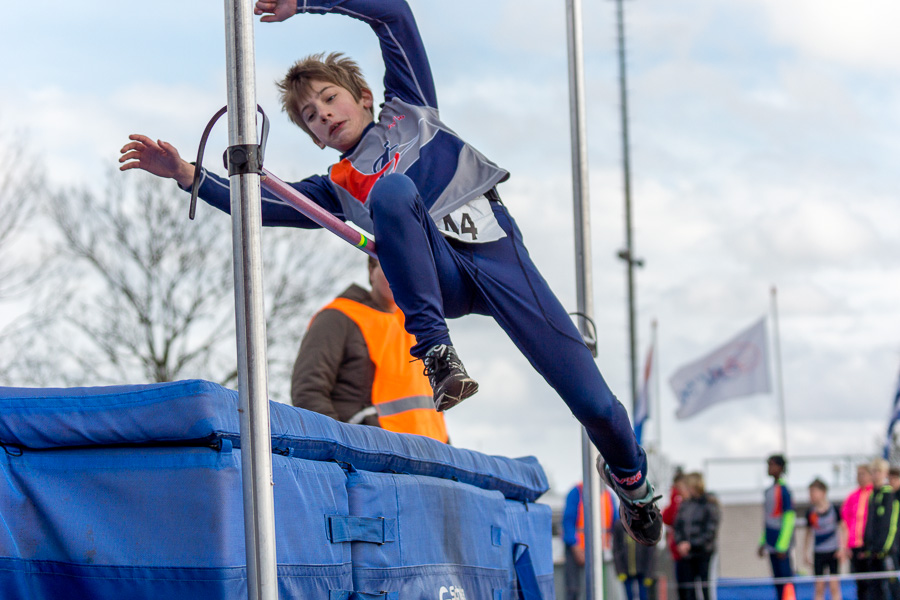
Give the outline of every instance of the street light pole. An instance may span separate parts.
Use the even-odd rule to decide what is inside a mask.
[[[626,263],[627,292],[629,333],[630,378],[632,405],[632,415],[636,415],[638,396],[638,368],[637,345],[636,310],[635,267],[643,267],[643,261],[634,257],[631,194],[631,175],[626,76],[624,19],[623,0],[616,0],[620,104],[623,176],[624,181],[625,235],[625,248],[618,253],[618,257]]]

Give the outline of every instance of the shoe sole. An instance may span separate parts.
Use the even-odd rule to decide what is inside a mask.
[[[621,503],[627,501],[622,499],[617,487],[609,478],[605,468],[605,462],[603,462],[602,457],[598,456],[595,466],[601,479],[607,487],[609,487],[620,499],[619,519],[629,536],[637,542],[645,546],[653,547],[657,545],[660,539],[651,540],[642,536],[636,536],[628,524],[628,520],[624,518]]]
[[[452,408],[473,395],[478,391],[478,384],[475,380],[470,379],[460,382],[460,391],[458,396],[450,396],[444,393],[435,399],[436,412],[444,412]]]

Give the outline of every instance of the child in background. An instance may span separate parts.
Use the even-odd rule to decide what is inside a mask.
[[[785,579],[793,577],[793,569],[791,564],[790,551],[793,544],[793,538],[796,516],[790,492],[785,482],[786,462],[784,456],[778,454],[770,456],[767,460],[768,475],[773,478],[773,484],[764,493],[764,526],[758,550],[759,557],[769,555],[776,591],[776,600],[782,600],[784,596]]]
[[[897,525],[900,518],[900,502],[888,482],[889,463],[883,459],[876,459],[870,464],[873,487],[870,497],[863,539],[863,550],[867,555],[869,572],[894,571],[892,560],[892,551],[897,540]],[[888,598],[900,598],[900,583],[895,576],[890,578],[872,580],[867,600],[884,600]]]
[[[807,564],[812,566],[817,577],[822,577],[827,569],[829,575],[835,576],[839,574],[839,559],[841,555],[840,549],[846,547],[846,536],[844,528],[840,527],[841,521],[840,511],[828,500],[826,483],[816,478],[809,486],[810,506],[807,510],[806,519],[808,525],[804,548],[804,557]],[[828,580],[832,600],[841,600],[840,582],[836,577]],[[814,596],[815,600],[825,600],[825,579],[815,580]]]

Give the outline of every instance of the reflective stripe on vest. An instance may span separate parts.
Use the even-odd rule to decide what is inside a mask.
[[[392,313],[386,313],[345,298],[337,298],[322,309],[337,309],[352,320],[359,328],[366,343],[370,359],[375,367],[372,389],[372,403],[378,415],[380,425],[386,430],[421,435],[447,443],[448,439],[443,415],[435,411],[431,387],[420,363],[414,363],[409,351],[416,341],[404,328],[404,316],[399,309]]]

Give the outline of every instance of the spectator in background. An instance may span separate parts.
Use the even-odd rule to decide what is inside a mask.
[[[294,366],[291,385],[292,405],[327,415],[340,421],[378,426],[391,431],[422,435],[447,443],[448,438],[443,415],[434,409],[431,386],[420,365],[413,363],[410,351],[416,340],[404,329],[404,316],[394,302],[392,293],[378,261],[370,258],[368,264],[371,292],[353,284],[313,318],[304,337]]]
[[[887,566],[889,570],[895,571],[900,570],[900,536],[896,536],[893,547],[890,553]],[[888,481],[896,497],[900,498],[900,468],[893,466],[888,470]],[[895,600],[900,597],[895,595]]]
[[[790,557],[790,551],[793,541],[793,535],[796,517],[790,493],[783,477],[786,471],[786,461],[782,455],[772,455],[767,459],[768,473],[773,479],[773,484],[764,493],[764,527],[758,550],[759,557],[769,554],[773,575],[776,580],[776,600],[782,600],[784,587],[783,579],[793,577],[793,572]]]
[[[585,549],[584,524],[583,483],[578,483],[570,491],[567,497],[563,515],[563,540],[565,547],[565,600],[579,600],[585,597],[584,582]],[[611,546],[610,537],[613,523],[616,518],[617,508],[611,492],[604,487],[601,497],[602,507],[603,525],[601,538],[603,550],[609,550]]]
[[[696,583],[700,583],[704,600],[710,600],[709,574],[711,558],[716,549],[716,542],[720,517],[720,512],[717,500],[706,492],[702,473],[690,473],[685,478],[687,493],[677,512],[674,525],[676,546],[679,556],[679,561],[684,564],[682,571],[684,579],[679,579],[679,595],[686,600],[694,600],[696,596]]]
[[[677,549],[674,526],[677,514],[682,501],[688,494],[687,488],[685,484],[685,475],[679,467],[675,473],[670,491],[669,503],[662,513],[662,518],[666,527],[666,538],[667,546],[672,557],[675,573],[675,579],[678,584],[678,592],[679,600],[686,600],[686,590],[680,584],[687,581],[687,574],[684,570],[687,566],[687,562],[681,557]]]
[[[648,600],[653,596],[649,593],[654,583],[656,546],[648,546],[638,543],[626,533],[622,520],[616,520],[613,525],[612,542],[613,558],[618,579],[623,583],[626,594],[627,600]]]
[[[835,576],[839,574],[839,558],[841,554],[840,549],[846,546],[845,531],[840,525],[840,513],[836,506],[829,502],[827,494],[827,485],[819,479],[815,479],[809,486],[810,506],[806,512],[807,530],[804,547],[804,561],[813,567],[815,576],[823,576],[827,570],[829,575]],[[841,600],[840,582],[836,577],[829,580],[831,600]],[[815,600],[825,600],[825,580],[816,579],[814,595]]]
[[[848,495],[841,508],[842,527],[846,533],[845,538],[847,542],[845,555],[850,561],[851,573],[865,573],[871,571],[868,557],[863,548],[863,543],[868,511],[868,506],[873,487],[872,473],[868,465],[862,464],[857,467],[857,481],[859,487]],[[871,581],[859,578],[856,582],[858,600],[869,600],[869,591]]]
[[[871,572],[881,572],[889,570],[892,565],[891,554],[895,544],[900,504],[887,480],[889,464],[885,459],[876,459],[871,466],[873,488],[869,500],[868,510],[863,539],[863,550],[868,556],[868,565]],[[895,576],[887,579],[873,580],[869,590],[869,598],[861,600],[884,600],[889,597],[900,598],[900,586]]]
[[[888,471],[888,482],[895,494],[900,490],[900,467],[892,466]]]

